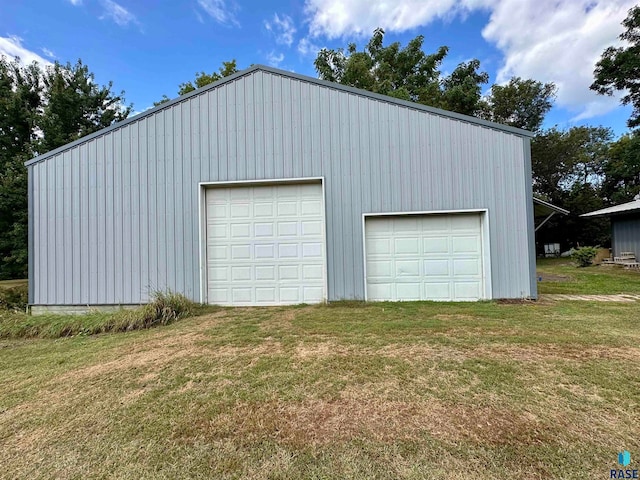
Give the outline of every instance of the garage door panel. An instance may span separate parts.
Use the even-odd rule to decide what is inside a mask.
[[[477,258],[470,259],[453,259],[453,272],[454,276],[477,276],[481,275],[481,264]]]
[[[257,202],[253,204],[254,218],[259,218],[274,217],[274,207],[273,203],[261,203]],[[213,214],[216,215],[215,211]]]
[[[394,238],[394,248],[393,253],[396,255],[419,255],[419,240],[417,237],[413,238],[404,238]]]
[[[423,253],[428,255],[431,254],[436,254],[436,255],[449,252],[449,238],[445,236],[439,237],[429,237],[423,238]]]
[[[396,283],[396,296],[397,300],[406,301],[416,301],[421,300],[421,283]]]
[[[475,300],[482,298],[484,284],[482,255],[481,214],[436,214],[432,215],[411,215],[395,217],[369,217],[365,219],[366,278],[367,298],[373,300]]]
[[[480,218],[478,214],[458,214],[449,216],[450,224],[451,231],[461,231],[465,230],[474,232],[479,230],[480,226]]]
[[[257,287],[255,290],[256,297],[255,298],[255,303],[271,303],[276,301],[276,289],[273,287]]]
[[[247,244],[243,245],[231,245],[231,260],[235,260],[250,259],[251,257],[251,246]]]
[[[479,298],[481,293],[480,290],[480,282],[457,282],[454,284],[455,296],[456,298],[462,300],[475,300]]]
[[[268,222],[264,223],[254,223],[254,236],[259,238],[274,237],[274,226],[273,222]]]
[[[423,266],[424,275],[428,277],[439,276],[450,276],[450,260],[446,259],[442,260],[443,259],[427,259],[423,261],[424,268]]]
[[[323,246],[321,242],[315,242],[311,243],[302,243],[302,254],[304,259],[321,258],[323,255]]]
[[[395,273],[394,271],[396,277],[420,277],[420,261],[417,259],[413,260],[396,260],[395,263]]]
[[[376,255],[383,255],[391,253],[391,239],[387,238],[380,239],[378,238],[372,238],[367,241],[367,252],[373,256]]]
[[[462,236],[457,235],[452,237],[452,253],[479,253],[480,247],[479,236],[476,235]]]
[[[254,266],[255,272],[255,279],[258,281],[272,281],[276,279],[275,273],[276,267],[272,265],[268,266]]]
[[[270,305],[306,302],[317,303],[326,299],[324,228],[324,213],[322,207],[322,186],[318,184],[215,188],[206,191],[206,249],[208,302],[230,305]]]
[[[451,286],[449,282],[445,282],[437,283],[429,283],[425,285],[425,294],[423,298],[433,300],[448,300],[452,297],[451,290]]]

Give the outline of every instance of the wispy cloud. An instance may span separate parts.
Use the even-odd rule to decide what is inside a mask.
[[[234,11],[238,8],[234,5],[230,6],[226,4],[225,0],[198,0],[197,2],[204,12],[220,24],[231,24],[239,26]]]
[[[82,5],[83,1],[84,0],[68,0],[72,5],[77,6]]]
[[[135,24],[139,25],[139,22],[134,14],[121,5],[111,0],[102,0],[102,4],[104,9],[103,15],[99,18],[104,19],[110,19],[118,25],[124,27],[130,24]]]
[[[272,51],[267,54],[266,58],[269,65],[275,67],[279,67],[282,62],[283,62],[285,57],[283,53],[277,53],[273,51]]]
[[[306,37],[298,41],[297,49],[300,54],[304,56],[316,56],[318,52],[321,48]]]
[[[280,17],[276,12],[271,20],[265,20],[264,23],[266,29],[275,35],[276,42],[287,46],[291,46],[294,40],[294,36],[297,30],[296,29],[292,18],[284,14]]]
[[[41,50],[43,54],[47,57],[52,58],[50,59],[55,59],[56,57],[55,53],[49,49],[45,47],[42,47]]]
[[[28,49],[22,45],[23,39],[17,36],[11,35],[7,37],[0,37],[0,54],[12,59],[16,57],[20,58],[21,63],[25,64],[29,64],[35,61],[43,65],[48,65],[52,63],[35,52]]]

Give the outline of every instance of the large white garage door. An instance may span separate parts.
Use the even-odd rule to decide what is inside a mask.
[[[212,304],[231,305],[274,305],[321,302],[326,299],[325,284],[325,225],[321,184],[307,184],[219,188],[206,189],[206,254],[208,302]]]
[[[367,217],[365,221],[366,276],[367,299],[377,301],[387,300],[394,301],[425,300],[456,301],[478,300],[484,297],[481,214],[464,214],[413,215],[392,217]]]

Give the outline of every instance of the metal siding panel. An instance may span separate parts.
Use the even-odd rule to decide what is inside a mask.
[[[139,202],[140,226],[139,224],[140,235],[139,246],[140,268],[138,282],[138,287],[140,291],[139,301],[143,302],[149,299],[150,280],[150,264],[149,259],[152,249],[152,244],[149,226],[151,215],[151,202],[149,200],[150,191],[153,191],[153,186],[151,182],[150,171],[154,170],[149,168],[149,139],[148,130],[150,118],[148,117],[139,122],[139,185],[140,191]]]
[[[612,245],[613,255],[618,256],[623,252],[632,252],[639,256],[640,254],[640,218],[621,216],[621,217],[612,217],[612,234],[613,232]]]
[[[135,303],[141,296],[141,262],[142,258],[141,231],[142,218],[141,197],[143,187],[140,176],[140,147],[141,143],[140,132],[140,126],[141,122],[134,122],[129,130],[131,132],[129,149],[130,163],[128,189],[130,196],[130,221],[129,242],[131,251],[130,268],[128,278],[129,281],[127,303]]]
[[[74,246],[73,258],[72,291],[72,302],[75,304],[84,304],[88,303],[85,299],[85,292],[87,284],[87,276],[84,270],[84,266],[86,255],[85,249],[86,241],[86,226],[88,222],[85,219],[84,211],[87,205],[86,199],[87,195],[86,176],[86,156],[87,144],[83,144],[71,150],[74,154],[72,164],[73,202],[72,229],[73,235],[72,242]]]
[[[56,216],[57,220],[56,239],[57,255],[56,296],[68,304],[71,299],[71,294],[70,290],[67,286],[71,279],[70,270],[72,246],[69,245],[70,213],[72,207],[71,202],[70,175],[71,171],[69,167],[71,154],[69,150],[62,154],[62,161],[58,162],[56,176],[57,183],[59,187],[56,197]]]
[[[134,261],[132,239],[133,211],[132,171],[131,143],[134,130],[137,123],[133,123],[128,128],[119,130],[121,137],[120,145],[121,185],[121,244],[120,255],[121,281],[119,301],[124,304],[130,304],[132,294],[131,287],[132,271],[134,267]]]
[[[239,115],[237,101],[236,87],[237,83],[233,81],[226,90],[226,108],[225,129],[227,149],[226,153],[227,175],[228,179],[238,180],[237,165],[237,123]]]
[[[109,177],[112,176],[108,166],[107,157],[107,137],[98,137],[96,141],[97,176],[96,180],[97,188],[97,240],[98,254],[96,286],[96,303],[107,303],[107,283],[108,273],[107,269],[108,253],[107,239],[108,201],[113,193],[109,188]]]
[[[515,297],[531,293],[530,264],[521,259],[530,239],[527,222],[530,197],[526,189],[518,188],[528,177],[523,139],[512,134],[369,97],[260,71],[188,98],[92,140],[86,150],[88,165],[80,167],[80,197],[88,196],[88,205],[81,205],[80,221],[72,209],[78,201],[66,201],[79,181],[70,182],[64,157],[59,156],[31,167],[38,175],[31,187],[39,204],[33,206],[34,233],[39,231],[34,247],[34,271],[40,271],[35,296],[40,303],[60,304],[69,301],[63,280],[68,273],[76,283],[77,263],[81,268],[81,300],[85,299],[85,287],[89,288],[88,302],[97,303],[144,300],[147,289],[173,288],[195,298],[199,291],[197,182],[252,178],[263,179],[305,176],[325,177],[328,285],[330,299],[364,297],[364,285],[361,213],[469,208],[489,209],[493,291],[496,296]],[[70,272],[65,272],[67,244],[73,257]]]
[[[247,180],[247,175],[246,141],[247,129],[247,117],[246,112],[247,106],[245,96],[245,82],[234,82],[236,96],[233,108],[236,113],[235,136],[235,178],[239,180]]]
[[[244,169],[244,178],[249,179],[256,179],[256,147],[254,139],[256,135],[256,119],[255,90],[252,88],[253,82],[242,82],[244,90],[245,100],[244,110],[245,118],[242,132],[243,132],[241,143],[241,154],[243,159]]]
[[[226,179],[230,178],[228,174],[228,161],[227,130],[226,128],[228,124],[227,107],[227,89],[221,89],[217,91],[218,120],[217,125],[218,129],[217,138],[218,142],[217,144],[218,174],[217,178],[221,179],[222,178]]]

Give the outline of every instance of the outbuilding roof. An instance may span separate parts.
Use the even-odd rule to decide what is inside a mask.
[[[615,215],[640,211],[640,199],[623,204],[591,212],[581,215],[581,217],[597,217],[604,216]]]
[[[567,210],[552,204],[534,196],[533,198],[534,206],[534,216],[545,216],[554,213],[559,213],[564,215],[568,215],[569,211]]]
[[[489,121],[474,117],[387,96],[303,75],[262,65],[253,66],[169,101],[91,134],[25,162],[26,166],[43,161],[66,150],[146,117],[152,115],[161,110],[166,109],[189,98],[196,96],[242,77],[253,73],[257,71],[261,71],[318,85],[325,87],[343,91],[389,103],[403,106],[437,115],[454,119],[526,137],[534,137],[533,132]]]

